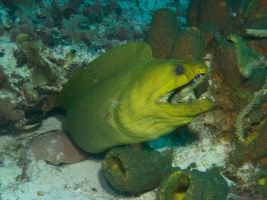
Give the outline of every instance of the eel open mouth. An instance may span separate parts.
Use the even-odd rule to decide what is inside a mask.
[[[188,104],[201,99],[205,98],[204,94],[199,95],[201,96],[196,96],[194,91],[203,81],[205,77],[205,74],[197,74],[192,80],[186,84],[180,87],[176,88],[169,92],[161,96],[160,97],[157,102],[160,103],[180,104]]]

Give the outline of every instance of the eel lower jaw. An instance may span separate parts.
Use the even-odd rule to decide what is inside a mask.
[[[189,104],[198,101],[208,98],[208,99],[212,99],[212,97],[205,93],[202,94],[198,97],[196,97],[194,90],[195,89],[203,82],[205,76],[203,74],[199,74],[196,76],[188,83],[165,94],[159,97],[159,98],[157,101],[157,103],[164,104],[164,103],[175,104]]]

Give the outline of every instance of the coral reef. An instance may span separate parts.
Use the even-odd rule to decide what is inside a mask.
[[[229,168],[231,173],[228,173],[225,175],[231,179],[234,179],[237,184],[242,188],[242,190],[262,196],[267,196],[266,189],[266,179],[267,173],[266,169],[267,141],[267,124],[265,119],[265,121],[260,128],[259,133],[252,138],[249,144],[238,144],[235,150],[231,151],[229,158]]]
[[[225,95],[226,91],[224,93],[216,92],[215,94],[217,102],[217,106],[224,110],[230,108],[232,112],[231,114],[236,120],[235,127],[238,138],[243,141],[245,140],[245,133],[244,129],[251,124],[244,125],[244,121],[247,116],[254,106],[261,102],[264,102],[263,94],[261,90],[265,87],[266,69],[261,66],[265,65],[259,65],[258,61],[260,57],[251,47],[247,46],[241,38],[233,35],[229,35],[230,41],[234,40],[235,43],[233,44],[222,37],[217,40],[220,48],[216,50],[215,55],[218,63],[215,63],[213,70],[214,73],[218,73],[223,79],[221,82],[221,89],[226,90],[228,94],[230,93],[231,95]],[[238,66],[237,68],[233,68],[232,66]],[[230,121],[228,124],[232,124],[233,125]],[[238,113],[238,116],[234,116]],[[256,65],[252,63],[257,63]]]
[[[244,121],[248,122],[247,117],[250,111],[249,101],[253,106],[257,104],[254,100],[258,100],[263,103],[265,98],[259,99],[259,96],[265,95],[258,90],[264,90],[266,75],[265,62],[264,55],[260,55],[259,52],[265,52],[261,50],[257,52],[254,49],[259,50],[259,48],[267,48],[263,46],[259,47],[256,41],[252,42],[246,38],[242,38],[236,35],[228,35],[228,33],[240,33],[240,27],[232,25],[228,28],[234,27],[236,30],[227,31],[227,29],[223,25],[211,20],[205,20],[191,23],[195,25],[198,24],[201,30],[206,31],[207,27],[206,21],[210,21],[217,27],[210,33],[214,33],[212,38],[212,34],[202,34],[210,39],[208,42],[206,38],[204,38],[206,44],[205,49],[206,52],[212,52],[216,58],[213,62],[211,73],[211,79],[212,83],[210,86],[209,90],[215,98],[216,106],[215,112],[220,112],[219,110],[229,111],[227,115],[230,119],[225,123],[225,116],[223,122],[228,125],[227,129],[222,132],[232,132],[235,127],[241,127],[245,126],[249,128],[249,124],[244,125]],[[242,6],[238,4],[233,5],[227,1],[225,5],[221,5],[217,2],[218,5],[214,5],[212,11],[218,6]],[[224,16],[228,12],[229,17],[231,14],[226,8],[221,15]],[[233,125],[233,121],[236,121],[237,115],[239,116],[237,125]],[[194,11],[189,9],[189,14],[196,14]],[[245,131],[239,131],[241,138]],[[214,14],[213,19],[217,20],[216,16],[220,13]],[[206,6],[210,5],[206,5],[201,2],[197,5]],[[241,20],[238,16],[235,20]],[[220,129],[216,128],[217,131],[221,132]],[[247,106],[248,109],[242,109]],[[243,113],[237,114],[243,110]],[[245,44],[249,41],[249,45]],[[232,67],[234,66],[238,66],[238,68]]]
[[[159,152],[149,149],[135,148],[121,148],[117,147],[110,150],[105,156],[102,165],[104,175],[111,185],[118,190],[126,192],[139,193],[156,188],[161,180],[164,172],[166,168],[171,166],[172,159],[172,155],[171,151]]]
[[[182,170],[178,168],[172,168],[165,175],[159,187],[158,195],[158,199],[161,200],[177,199],[186,200],[199,199],[214,200],[212,199],[224,200],[227,198],[228,192],[228,186],[226,181],[220,174],[216,169],[205,171],[207,172],[201,172],[197,170]]]
[[[177,5],[177,3],[169,1],[158,3],[153,0],[137,3],[139,2],[131,1],[99,0],[95,1],[91,0],[67,1],[56,0],[52,1],[31,1],[19,2],[14,6],[14,1],[3,1],[1,4],[3,9],[1,9],[3,25],[3,31],[11,34],[11,40],[14,41],[17,36],[22,33],[28,34],[35,33],[39,36],[46,45],[68,44],[75,41],[83,42],[94,49],[101,49],[107,46],[113,46],[113,42],[117,45],[117,41],[130,40],[134,40],[144,36],[143,23],[139,21],[140,15],[145,20],[144,23],[148,23],[151,18],[151,13],[158,8],[163,7],[182,8],[184,5]],[[129,31],[130,35],[125,33]],[[127,23],[130,21],[134,23]]]
[[[265,30],[266,14],[258,7],[261,1],[246,1],[247,7],[242,5],[241,1],[208,2],[193,1],[189,9],[188,16],[189,25],[193,25],[198,26],[203,33],[205,44],[205,51],[214,55],[210,78],[209,93],[212,94],[215,100],[215,109],[211,112],[203,115],[194,123],[201,123],[212,132],[215,141],[220,140],[230,141],[234,149],[230,154],[229,159],[226,160],[225,175],[236,184],[231,190],[229,197],[233,191],[237,196],[242,194],[242,191],[246,191],[254,197],[259,197],[266,196],[263,187],[265,178],[264,167],[257,167],[264,165],[266,153],[265,142],[266,137],[264,133],[266,117],[264,111],[261,107],[266,100],[266,58],[267,47],[263,32],[254,30]],[[198,131],[195,127],[193,122],[190,126],[193,131]],[[209,8],[212,12],[206,13],[202,12]],[[207,21],[217,28],[212,28],[211,24],[207,25]],[[214,119],[215,114],[216,120],[208,120],[207,118]],[[208,30],[208,34],[204,33]]]
[[[27,132],[39,126],[49,111],[55,107],[54,98],[72,74],[81,68],[86,68],[89,62],[107,50],[127,42],[145,39],[151,45],[154,57],[158,59],[176,59],[206,62],[209,74],[194,91],[196,99],[211,95],[215,103],[213,110],[202,114],[186,127],[182,127],[167,137],[160,140],[166,147],[171,146],[174,159],[172,165],[183,169],[172,169],[160,186],[160,193],[166,196],[173,195],[178,199],[188,199],[192,193],[198,195],[200,199],[205,199],[219,191],[223,194],[217,198],[226,199],[227,187],[221,176],[208,168],[215,168],[213,164],[219,165],[219,170],[229,182],[228,199],[248,198],[246,199],[266,199],[267,163],[266,135],[267,89],[267,64],[266,60],[267,52],[267,8],[266,0],[236,1],[230,0],[222,1],[192,0],[186,13],[187,1],[153,1],[94,0],[64,1],[60,0],[34,1],[2,0],[0,4],[0,61],[0,133],[5,136],[15,132],[14,137],[4,152],[0,154],[0,158],[12,157],[17,167],[21,169],[16,178],[19,181],[28,181],[30,157],[20,152],[26,148],[50,163],[58,164],[78,161],[67,156],[67,161],[62,160],[61,153],[64,148],[59,141],[71,144],[66,136],[58,132],[49,133],[37,138],[38,133]],[[162,154],[153,150],[140,155],[141,150],[125,148],[115,148],[107,154],[103,164],[107,179],[111,182],[117,178],[118,182],[111,184],[119,190],[136,193],[155,188],[161,179],[163,167],[151,175],[158,174],[148,180],[154,161],[149,159]],[[51,137],[57,140],[59,157],[48,158],[43,150],[52,143]],[[205,181],[206,187],[211,188],[207,183],[214,184],[212,189],[202,192],[190,186]],[[213,189],[217,183],[210,177],[219,175],[217,180],[221,180],[223,190]],[[176,182],[172,181],[178,177],[184,181],[180,191],[175,190]],[[178,66],[174,71],[179,75],[187,70]],[[158,122],[148,120],[157,132]],[[142,184],[135,179],[145,172],[147,176],[142,176]],[[200,171],[185,169],[191,164]],[[32,141],[29,148],[27,143],[33,136],[37,139]],[[100,102],[104,98],[97,97],[94,102]],[[105,113],[104,118],[110,119],[110,113]],[[140,134],[144,126],[137,126]],[[155,83],[156,76],[149,72]],[[116,107],[118,102],[114,101],[111,106]],[[133,118],[132,111],[126,118]],[[145,88],[151,88],[149,84],[145,84]],[[140,160],[147,153],[147,158]],[[188,92],[184,90],[181,97]],[[182,102],[169,101],[178,104]],[[190,140],[190,134],[195,136]],[[124,111],[130,107],[125,106]],[[104,72],[100,77],[105,77]],[[172,142],[166,142],[167,138]],[[195,183],[195,177],[199,177]],[[187,16],[186,20],[182,17]]]
[[[30,36],[24,34],[17,38],[23,51],[19,49],[15,43],[8,43],[2,42],[1,73],[0,93],[1,115],[1,126],[6,128],[1,128],[1,131],[12,128],[20,130],[24,130],[25,126],[32,125],[35,123],[40,123],[41,119],[45,116],[45,112],[51,110],[54,106],[54,98],[61,88],[61,85],[66,81],[66,77],[69,76],[69,70],[72,66],[81,67],[89,61],[83,56],[89,54],[85,50],[77,52],[74,47],[60,47],[51,49],[43,46],[41,40],[36,38],[31,40],[28,40]],[[18,111],[16,118],[10,118],[14,109]]]

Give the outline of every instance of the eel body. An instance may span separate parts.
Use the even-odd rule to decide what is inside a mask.
[[[153,60],[151,47],[144,42],[132,42],[112,49],[103,54],[93,61],[85,68],[78,71],[72,76],[64,86],[57,99],[58,105],[66,110],[67,123],[70,135],[77,144],[84,150],[88,152],[97,153],[118,145],[137,143],[155,139],[172,131],[176,128],[189,122],[200,114],[209,110],[213,107],[213,102],[211,98],[207,97],[196,98],[194,94],[194,90],[199,84],[208,72],[208,68],[204,63],[198,62],[192,62],[177,60]]]

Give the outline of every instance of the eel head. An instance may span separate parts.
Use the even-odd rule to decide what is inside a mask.
[[[176,128],[189,122],[199,115],[209,110],[213,107],[214,103],[213,99],[205,93],[200,95],[195,92],[206,79],[209,71],[207,66],[201,62],[197,62],[173,60],[153,60],[143,66],[137,82],[131,95],[129,92],[127,108],[122,108],[119,115],[120,127],[124,131],[135,137],[140,137],[145,140],[149,140],[157,138],[172,131]]]

